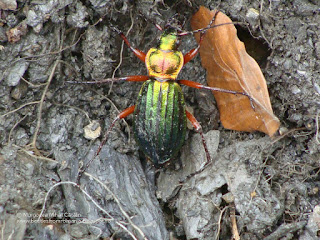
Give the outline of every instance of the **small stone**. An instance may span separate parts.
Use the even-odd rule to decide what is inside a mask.
[[[16,100],[19,100],[24,97],[27,92],[28,88],[26,83],[22,82],[20,84],[15,87],[14,88],[11,93],[11,97]]]
[[[227,193],[222,196],[222,197],[225,202],[229,203],[233,203],[234,201],[234,197],[232,193],[230,192]]]
[[[291,91],[293,94],[297,94],[301,92],[301,88],[300,90],[296,85],[294,85],[291,87]]]
[[[251,8],[247,11],[246,16],[247,20],[249,23],[253,28],[257,28],[259,24],[259,11],[253,8]]]
[[[7,85],[10,86],[17,86],[20,81],[20,78],[23,76],[29,65],[30,64],[24,61],[19,61],[11,68],[9,74],[6,79]]]
[[[89,140],[93,140],[99,137],[101,133],[101,127],[98,121],[94,120],[91,123],[84,127],[84,137]]]
[[[17,8],[17,4],[16,0],[1,0],[0,3],[0,10],[16,10]]]

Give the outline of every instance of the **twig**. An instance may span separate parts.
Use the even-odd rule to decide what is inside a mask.
[[[37,85],[32,83],[27,80],[22,76],[20,78],[29,85],[34,88],[41,87],[45,85],[47,84],[45,83],[37,84]]]
[[[320,111],[318,111],[316,118],[316,133],[315,137],[317,144],[320,144],[319,135],[319,119]]]
[[[62,104],[54,102],[52,103],[57,106],[61,106],[69,108],[72,108],[77,110],[81,112],[85,115],[89,122],[90,123],[93,121],[91,120],[88,113],[84,110],[78,107],[65,104]]]
[[[289,224],[285,223],[284,223],[272,233],[268,236],[263,239],[264,240],[268,240],[279,239],[288,235],[288,233],[298,231],[298,230],[303,228],[307,223],[306,221],[303,221],[299,222],[294,222]]]
[[[86,172],[84,172],[84,174],[91,178],[92,178],[96,181],[112,196],[114,200],[117,204],[121,212],[125,217],[131,226],[139,232],[139,233],[143,238],[143,239],[147,240],[146,236],[145,235],[141,229],[136,225],[133,223],[130,217],[125,211],[122,206],[119,200],[113,192],[102,182],[99,179],[92,175]]]
[[[229,206],[224,207],[220,212],[220,213],[218,221],[218,226],[217,233],[215,239],[218,240],[219,238],[221,227],[221,223],[223,214],[226,210],[228,207]]]
[[[51,162],[55,163],[60,164],[59,162],[53,159],[46,157],[42,156],[38,156],[30,153],[29,151],[22,147],[14,144],[12,145],[18,148],[18,149],[26,154],[31,157],[37,159],[45,160]]]
[[[91,197],[91,195],[81,188],[74,182],[68,181],[64,181],[66,182],[60,182],[55,184],[51,187],[50,188],[47,193],[44,200],[43,206],[38,218],[38,220],[39,222],[45,210],[46,204],[47,201],[50,193],[57,187],[61,185],[71,185],[75,187],[81,191],[96,207],[104,213],[120,227],[130,235],[134,240],[138,240],[134,235],[134,234],[127,229],[122,223],[118,221],[113,217],[104,209]]]
[[[60,50],[47,53],[35,55],[23,57],[19,59],[14,61],[13,63],[12,61],[12,65],[17,62],[25,59],[34,58],[38,58],[50,55],[56,55],[61,53],[66,50],[75,46],[80,40],[85,33],[81,33],[79,37],[76,42],[71,45],[67,46],[63,48],[60,48]]]
[[[268,160],[268,158],[266,158],[261,167],[261,171],[260,171],[257,179],[256,184],[253,190],[252,190],[250,195],[251,195],[250,203],[252,201],[253,197],[252,193],[256,192],[256,190],[258,187],[258,185],[261,179],[261,177],[265,167],[266,167],[266,164]]]
[[[235,206],[233,202],[230,210],[230,214],[231,222],[232,231],[233,237],[232,235],[232,240],[240,240],[240,238],[237,226],[235,211]]]
[[[101,97],[105,99],[115,108],[118,113],[120,113],[120,111],[110,98],[107,97],[101,94],[97,91],[96,90],[91,88],[92,92],[93,91]],[[131,138],[131,137],[129,124],[127,122],[124,117],[123,119],[121,119],[125,124],[127,128],[129,143]]]
[[[38,149],[36,147],[36,142],[38,133],[40,129],[42,115],[42,111],[45,97],[49,87],[52,80],[57,66],[59,62],[59,60],[56,60],[51,71],[51,73],[49,77],[45,88],[41,97],[38,111],[37,118],[38,119],[37,122],[32,142],[28,145],[30,146],[34,149]]]
[[[24,120],[27,116],[26,114],[25,116],[23,116],[20,120],[16,122],[12,128],[10,130],[7,143],[9,146],[11,135],[13,131],[18,125],[18,124]]]
[[[120,57],[118,65],[116,67],[113,72],[112,77],[113,78],[115,78],[115,74],[117,70],[118,70],[122,63],[123,57],[123,51],[124,45],[124,41],[122,41],[120,53]],[[127,32],[126,31],[126,36],[128,36],[133,27],[134,23],[132,15],[132,11],[130,11],[131,24]],[[111,91],[112,91],[113,83],[114,82],[111,82],[110,87],[110,88],[107,95],[110,95]]]
[[[117,70],[118,70],[122,63],[122,58],[123,58],[122,54],[123,54],[124,41],[122,41],[121,46],[120,53],[120,57],[118,65],[116,67],[113,71],[111,79],[112,78],[114,78],[116,74]],[[128,36],[133,26],[133,24],[132,11],[130,11],[131,24],[127,32],[126,31],[126,36]],[[108,90],[108,94],[109,96],[112,90],[113,82],[111,82],[109,92]]]
[[[4,117],[17,111],[18,111],[23,108],[29,105],[37,104],[41,102],[39,101],[32,101],[34,102],[29,102],[25,104],[24,104],[17,108],[2,115],[0,115],[0,117]]]
[[[299,127],[301,128],[295,128],[290,130],[286,132],[282,135],[278,137],[277,137],[270,143],[272,144],[276,143],[278,141],[291,133],[295,132],[296,131],[304,130],[307,128],[303,127]]]
[[[40,155],[38,149],[37,151],[36,142],[37,138],[40,128],[41,124],[42,112],[44,102],[46,94],[48,90],[54,75],[55,71],[57,67],[60,62],[60,59],[56,59],[54,64],[52,68],[51,72],[46,83],[46,85],[41,97],[38,111],[37,118],[37,122],[35,130],[32,141],[29,145],[29,147],[30,147],[36,151],[38,155]],[[64,32],[63,30],[60,36],[60,44],[59,42],[60,50],[58,50],[62,52],[63,42],[63,32]]]
[[[259,28],[261,35],[267,43],[271,49],[273,49],[272,42],[269,41],[266,37],[262,28],[261,20],[259,17]],[[263,0],[261,0],[260,5],[259,15],[261,16],[261,15],[263,11]]]

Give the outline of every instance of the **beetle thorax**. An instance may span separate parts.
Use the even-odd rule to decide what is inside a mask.
[[[177,77],[183,65],[183,56],[181,52],[176,49],[178,38],[175,34],[169,34],[163,34],[160,39],[159,44],[157,48],[151,48],[148,52],[146,56],[146,66],[149,72],[149,76],[161,80],[175,80]]]
[[[153,77],[157,79],[168,80],[175,80],[177,77],[183,65],[183,56],[181,52],[179,51],[168,50],[164,50],[157,48],[151,48],[148,52],[146,58],[146,66],[148,70],[150,78],[151,77]]]

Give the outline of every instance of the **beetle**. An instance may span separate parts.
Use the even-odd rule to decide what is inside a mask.
[[[207,160],[206,165],[211,161],[211,159],[203,133],[201,126],[194,116],[190,112],[186,110],[186,106],[183,93],[180,86],[182,84],[194,88],[222,92],[232,94],[239,94],[247,96],[252,106],[252,99],[247,93],[218,88],[209,87],[193,81],[177,79],[178,75],[185,64],[194,58],[199,51],[206,30],[219,25],[211,26],[214,21],[214,16],[208,27],[190,32],[183,32],[177,24],[173,21],[169,21],[163,29],[157,25],[158,29],[162,30],[157,46],[149,49],[147,53],[133,47],[125,36],[121,31],[114,27],[113,28],[123,40],[129,48],[139,59],[145,63],[148,73],[147,75],[138,75],[115,78],[109,78],[98,81],[90,81],[82,83],[94,84],[116,82],[120,81],[137,82],[144,82],[141,88],[135,105],[129,107],[120,113],[113,121],[107,131],[104,138],[97,151],[95,156],[98,155],[106,141],[109,133],[117,121],[131,114],[134,114],[134,121],[133,130],[136,141],[142,151],[152,163],[157,168],[164,166],[177,155],[185,141],[187,119],[191,122],[194,128],[201,136],[202,142],[206,155]],[[193,34],[200,31],[200,41],[197,47],[191,50],[184,55],[178,49],[180,38],[188,34]],[[82,172],[86,169],[94,158],[87,163]]]

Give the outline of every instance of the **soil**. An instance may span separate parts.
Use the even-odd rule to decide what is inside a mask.
[[[0,2],[0,225],[1,239],[232,239],[293,239],[320,239],[320,138],[319,134],[320,96],[320,26],[320,3],[316,0],[268,1],[247,0],[239,1],[84,1],[61,0],[37,1],[6,0]],[[204,171],[190,178],[185,178],[203,165],[205,155],[199,134],[188,129],[187,139],[178,157],[166,168],[155,170],[139,150],[133,137],[131,116],[116,123],[101,151],[80,179],[80,187],[76,182],[79,168],[93,158],[108,128],[118,113],[133,104],[141,87],[141,83],[83,84],[79,82],[115,77],[146,74],[145,66],[122,42],[114,27],[124,32],[132,45],[144,51],[156,45],[160,33],[154,23],[163,26],[169,18],[175,15],[185,21],[185,29],[190,31],[189,20],[200,4],[212,9],[218,8],[236,22],[248,23],[237,26],[240,37],[245,43],[250,54],[257,59],[266,78],[273,110],[281,123],[279,133],[271,138],[260,132],[247,133],[227,130],[221,125],[214,98],[210,92],[183,87],[187,105],[202,125],[210,153],[214,160]],[[205,83],[206,74],[198,56],[183,68],[179,78]],[[180,48],[185,53],[198,45],[192,36],[184,36]],[[95,120],[90,133],[84,136],[84,128]]]

